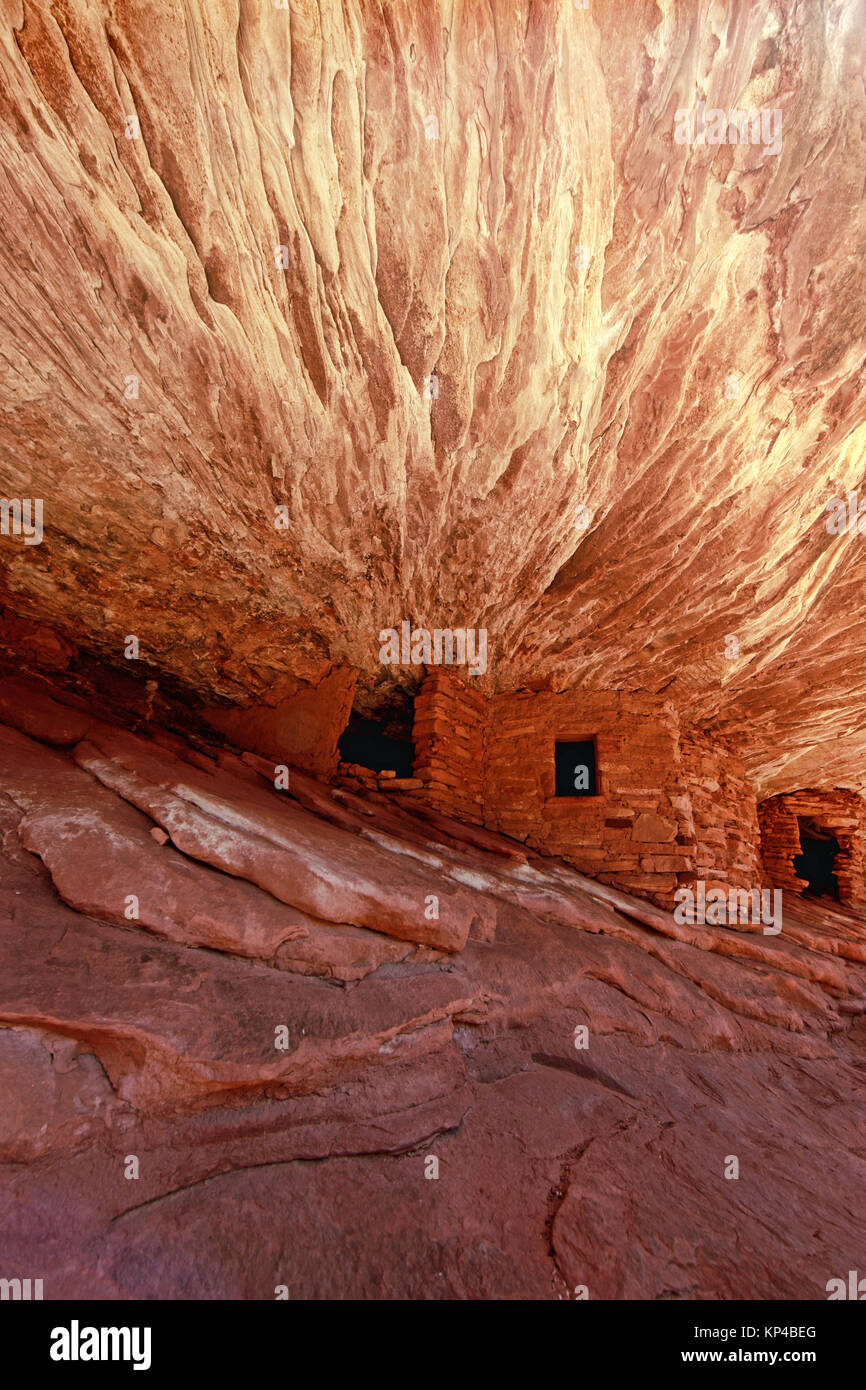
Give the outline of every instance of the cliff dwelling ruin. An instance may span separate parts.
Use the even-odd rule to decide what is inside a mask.
[[[660,1310],[687,1303],[831,1301],[865,1279],[863,1083],[866,1070],[866,594],[866,198],[865,0],[422,0],[9,0],[0,49],[0,1301],[94,1301],[234,1306],[256,1301],[590,1300]]]

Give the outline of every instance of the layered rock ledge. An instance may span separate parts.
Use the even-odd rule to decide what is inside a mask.
[[[6,1263],[43,1273],[46,1297],[265,1298],[283,1284],[293,1297],[568,1298],[584,1287],[592,1298],[817,1298],[863,1249],[861,1091],[866,1067],[866,923],[851,911],[787,897],[782,933],[693,926],[502,837],[401,806],[383,793],[351,794],[290,768],[288,789],[276,790],[270,765],[220,744],[148,727],[132,732],[40,689],[0,691],[0,1085],[0,1171],[7,1196],[0,1233]]]

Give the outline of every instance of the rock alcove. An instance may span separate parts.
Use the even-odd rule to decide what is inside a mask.
[[[866,989],[866,540],[859,530],[866,436],[864,11],[858,1],[679,4],[305,0],[235,5],[11,1],[0,40],[0,1087],[0,1176],[14,1196],[0,1222],[1,1279],[39,1270],[46,1299],[410,1298],[739,1299],[817,1299],[860,1259]],[[699,889],[727,900],[776,888],[785,899],[780,931],[750,920],[678,921],[677,895]],[[726,1150],[735,1150],[745,1180],[727,1185]]]

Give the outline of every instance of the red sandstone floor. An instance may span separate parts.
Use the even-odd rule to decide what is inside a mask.
[[[7,684],[0,698],[0,1058],[1,1273],[44,1278],[45,1297],[272,1299],[280,1285],[293,1297],[565,1298],[582,1286],[591,1298],[826,1298],[826,1282],[864,1263],[866,926],[845,912],[786,896],[782,935],[676,925],[670,916],[492,836],[408,811],[380,794],[361,799],[292,773],[291,795],[278,793],[250,761],[166,735],[137,738]],[[574,1048],[576,1026],[589,1027],[589,1048]],[[125,917],[128,896],[137,897],[138,921]],[[740,1177],[724,1178],[735,1155]],[[125,1178],[134,1154],[140,1176]]]

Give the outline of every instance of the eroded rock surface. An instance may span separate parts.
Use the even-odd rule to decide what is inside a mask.
[[[490,833],[401,807],[383,795],[353,796],[292,770],[288,790],[276,791],[266,760],[192,745],[152,728],[133,734],[86,715],[76,724],[63,700],[20,690],[3,701],[5,717],[50,741],[0,726],[0,1174],[5,1194],[0,1233],[6,1264],[42,1272],[47,1297],[271,1298],[281,1284],[295,1297],[567,1298],[584,1285],[592,1298],[821,1298],[828,1280],[855,1266],[864,1240],[862,1095],[866,1065],[866,923],[848,911],[787,897],[781,934],[677,924],[671,915]],[[484,927],[459,950],[434,948],[416,913],[404,912],[402,940],[365,922],[364,873],[381,864],[378,895],[393,927],[411,881],[439,899],[440,927],[454,904]],[[332,918],[312,916],[296,851],[302,844],[307,865],[327,864]],[[277,894],[261,881],[264,852],[284,866]],[[217,820],[220,832],[205,836],[198,814]],[[123,910],[130,893],[138,899],[138,917]],[[733,1154],[740,1177],[724,1177]]]
[[[0,1273],[33,1272],[50,1298],[335,1298],[816,1298],[863,1259],[866,919],[856,910],[786,895],[781,934],[679,923],[663,907],[682,875],[734,868],[744,886],[760,880],[754,795],[866,786],[865,537],[859,525],[828,528],[828,505],[863,488],[866,93],[860,0],[658,4],[329,0],[231,5],[7,1],[0,50],[0,668],[0,805]],[[574,846],[531,835],[530,814],[553,773],[552,742],[578,736],[590,699],[634,706],[635,727],[605,766],[654,783],[598,820],[579,868],[633,876],[606,887],[553,856]],[[382,663],[379,633],[402,625],[486,631],[485,660],[471,694],[422,694],[414,710],[415,776],[329,782],[350,711],[410,729],[419,665]],[[661,792],[638,721],[664,703],[689,750],[690,781]],[[756,108],[760,139],[676,139],[680,118]],[[500,720],[493,769],[503,812],[484,825],[485,698],[496,695]],[[39,499],[41,536],[7,524],[11,499]],[[788,861],[793,821],[773,842]]]
[[[127,635],[137,635],[148,677],[181,686],[206,705],[253,705],[265,740],[284,709],[340,665],[359,671],[360,700],[376,705],[386,676],[378,661],[378,631],[401,621],[489,629],[491,686],[657,690],[736,739],[765,794],[803,786],[863,785],[866,648],[861,612],[866,556],[860,531],[827,532],[827,503],[862,487],[864,437],[864,92],[862,7],[854,0],[830,4],[545,4],[347,3],[103,5],[96,0],[46,6],[11,0],[0,42],[0,321],[3,337],[0,491],[45,500],[42,544],[0,538],[1,646],[10,661],[57,669],[88,653],[121,667]],[[780,140],[677,143],[677,111],[766,111]],[[411,688],[415,673],[400,668],[386,678]]]

